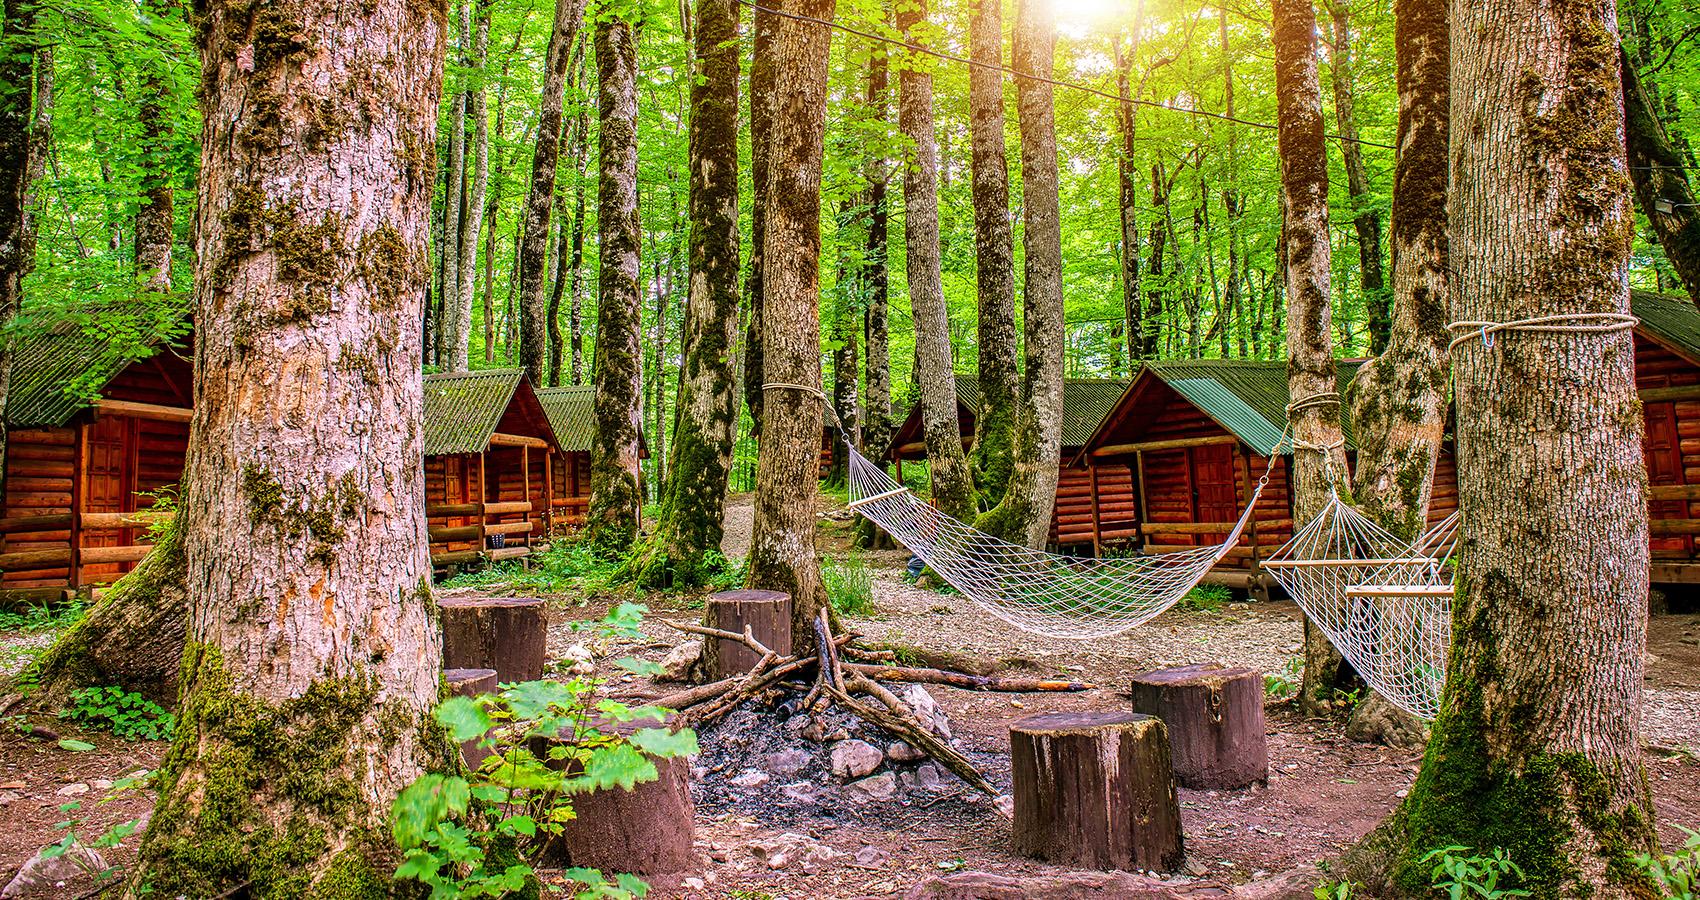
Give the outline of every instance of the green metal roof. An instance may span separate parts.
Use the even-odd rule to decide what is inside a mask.
[[[486,448],[523,377],[521,369],[498,369],[473,372],[424,375],[424,452],[426,456],[481,452]]]
[[[187,333],[187,320],[181,309],[165,304],[127,304],[86,308],[68,313],[60,310],[52,322],[22,322],[14,356],[4,418],[11,427],[63,427],[131,363],[148,358]]]
[[[1700,311],[1693,302],[1687,299],[1633,290],[1631,297],[1631,312],[1641,320],[1639,328],[1660,342],[1672,347],[1692,359],[1700,360]]]
[[[596,429],[594,413],[594,388],[588,385],[541,389],[536,392],[559,442],[561,450],[565,452],[589,452]]]
[[[1065,379],[1063,395],[1063,414],[1061,444],[1065,447],[1079,447],[1086,442],[1129,385],[1129,381],[1114,379]],[[980,412],[979,384],[973,373],[958,373],[955,378],[956,391],[959,404],[978,419]]]
[[[1287,364],[1283,361],[1243,360],[1189,360],[1150,361],[1145,368],[1258,453],[1267,456],[1274,451],[1283,433],[1289,399]],[[1349,385],[1363,361],[1337,361],[1338,378],[1342,389]],[[1355,449],[1355,442],[1342,404],[1342,423],[1348,448]]]

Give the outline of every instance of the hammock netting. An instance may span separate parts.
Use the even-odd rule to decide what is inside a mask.
[[[1020,629],[1053,637],[1081,639],[1109,636],[1150,621],[1182,599],[1238,542],[1269,478],[1258,481],[1238,521],[1220,543],[1174,552],[1107,558],[1071,557],[1034,550],[990,536],[944,514],[891,478],[881,466],[848,447],[850,506],[920,558],[934,573],[988,612]],[[1263,564],[1375,691],[1418,717],[1433,718],[1438,706],[1450,629],[1451,581],[1450,557],[1458,522],[1455,514],[1413,542],[1402,542],[1331,493],[1329,505]]]

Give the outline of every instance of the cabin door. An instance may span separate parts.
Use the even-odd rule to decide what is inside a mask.
[[[1674,402],[1656,402],[1644,404],[1645,431],[1643,443],[1649,482],[1654,487],[1683,485],[1685,480]],[[1651,538],[1651,550],[1656,555],[1689,557],[1694,553],[1694,537],[1689,535],[1658,536]],[[1687,501],[1680,500],[1654,500],[1649,503],[1649,518],[1653,520],[1690,519]]]
[[[79,505],[81,513],[107,513],[132,512],[136,510],[135,483],[136,420],[119,416],[105,416],[97,419],[85,429],[87,468]],[[79,545],[84,548],[95,548],[128,546],[135,543],[134,529],[129,528],[81,529]],[[113,581],[131,566],[120,563],[103,563],[82,566],[76,583]]]
[[[1234,444],[1212,444],[1191,448],[1192,468],[1194,475],[1194,522],[1202,524],[1235,522],[1239,515],[1238,481],[1237,468],[1234,463]],[[1200,536],[1200,543],[1206,544],[1223,541],[1232,525],[1228,523],[1220,533]]]

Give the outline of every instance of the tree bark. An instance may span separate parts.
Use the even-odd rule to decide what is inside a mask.
[[[862,277],[867,295],[864,412],[862,416],[862,450],[872,458],[883,458],[889,447],[894,428],[891,415],[890,360],[888,321],[889,284],[887,250],[888,217],[887,184],[890,173],[888,160],[877,154],[871,154],[866,163],[868,222]],[[869,69],[865,96],[871,121],[883,129],[887,126],[887,100],[889,61],[884,45],[875,45],[870,51]]]
[[[316,0],[291,7],[284,23],[257,7],[213,1],[203,6],[203,122],[196,283],[196,405],[178,520],[191,613],[175,744],[157,776],[159,796],[130,889],[167,895],[272,897],[387,892],[396,854],[386,825],[393,798],[428,767],[449,764],[456,752],[430,718],[440,685],[440,646],[432,616],[423,504],[419,316],[428,279],[431,167],[442,75],[443,15],[424,6],[390,0],[359,6]],[[327,134],[326,119],[350,123]]]
[[[605,15],[595,26],[595,55],[598,72],[599,158],[598,222],[599,231],[598,326],[594,366],[596,432],[590,456],[590,496],[587,514],[586,540],[603,552],[618,554],[627,551],[638,535],[642,496],[640,464],[642,390],[640,221],[638,209],[637,81],[636,28],[624,19]]]
[[[587,201],[588,133],[588,113],[581,109],[578,118],[575,153],[575,203],[572,224],[572,238],[570,252],[570,311],[569,338],[571,346],[571,384],[583,384],[584,349],[583,292],[584,273],[583,268],[585,224]]]
[[[1433,472],[1443,440],[1449,393],[1446,318],[1448,301],[1447,168],[1449,121],[1449,32],[1446,0],[1399,0],[1395,5],[1399,131],[1390,235],[1392,245],[1394,306],[1388,347],[1360,370],[1349,392],[1358,454],[1356,465],[1356,501],[1366,514],[1402,538],[1414,538],[1424,527],[1432,489]]]
[[[487,63],[493,0],[471,0],[476,3],[469,67],[474,70],[474,84],[466,93],[466,111],[473,121],[472,173],[470,179],[463,177],[464,190],[456,259],[458,265],[454,315],[454,339],[450,347],[450,371],[459,371],[469,368],[470,339],[472,332],[472,307],[476,284],[478,239],[482,231],[489,180],[489,130],[484,69]]]
[[[0,97],[0,328],[9,331],[20,309],[22,280],[33,269],[35,250],[34,224],[26,200],[31,191],[32,135],[32,88],[40,45],[37,35],[37,4],[32,0],[5,0],[0,6]],[[8,342],[0,347],[0,417],[4,414],[12,367],[12,354]],[[4,471],[6,444],[5,428],[0,428],[0,472]]]
[[[819,339],[819,214],[830,34],[828,27],[792,18],[775,20],[767,57],[754,60],[773,77],[766,216],[762,270],[764,359],[757,390],[765,389],[753,536],[749,562],[749,587],[786,592],[793,598],[793,650],[807,656],[815,646],[813,623],[826,597],[814,544],[816,483],[818,475],[823,394]],[[784,0],[783,11],[819,19],[832,19],[836,0]]]
[[[1056,29],[1052,7],[1042,0],[1022,0],[1018,8],[1012,51],[1016,80],[1023,181],[1024,249],[1023,321],[1026,363],[1022,376],[1022,399],[1016,432],[1017,448],[1009,488],[999,505],[975,524],[980,530],[1035,549],[1043,548],[1049,536],[1059,473],[1065,343],[1059,188],[1052,84],[1038,79],[1053,76]]]
[[[1235,116],[1235,95],[1232,65],[1233,55],[1229,43],[1228,10],[1224,5],[1220,10],[1219,26],[1220,48],[1223,61],[1224,111],[1230,120],[1224,123],[1227,134],[1228,164],[1225,187],[1221,193],[1229,232],[1229,255],[1225,300],[1238,327],[1237,347],[1239,358],[1249,357],[1248,335],[1251,330],[1245,311],[1245,284],[1242,275],[1247,255],[1242,222],[1244,203],[1239,191],[1238,167],[1240,163],[1236,125],[1232,120]]]
[[[1331,0],[1327,7],[1332,20],[1334,40],[1331,55],[1335,109],[1349,198],[1354,214],[1353,223],[1359,248],[1360,280],[1367,317],[1366,325],[1371,341],[1371,352],[1378,355],[1386,348],[1390,331],[1391,299],[1387,291],[1381,254],[1382,226],[1379,210],[1365,207],[1372,202],[1355,114],[1356,92],[1350,20],[1350,0]]]
[[[764,422],[763,393],[764,340],[763,325],[766,292],[764,280],[765,242],[769,182],[768,161],[771,153],[777,72],[773,70],[780,17],[757,7],[753,14],[752,60],[749,77],[752,196],[751,219],[751,255],[746,285],[749,302],[749,315],[743,352],[745,401],[751,415],[753,435],[759,439]]]
[[[545,295],[547,248],[560,141],[564,84],[571,50],[583,20],[586,0],[561,0],[557,3],[544,68],[544,80],[539,112],[530,186],[523,209],[520,250],[516,264],[519,287],[521,364],[534,384],[543,384],[546,373],[547,307]]]
[[[1406,800],[1359,854],[1406,892],[1426,891],[1429,876],[1420,854],[1448,844],[1513,848],[1531,896],[1648,896],[1657,892],[1631,858],[1657,845],[1639,732],[1647,617],[1648,541],[1645,470],[1631,335],[1625,331],[1563,334],[1507,330],[1489,346],[1478,338],[1455,350],[1459,500],[1463,515],[1446,688],[1421,770]],[[1453,271],[1450,318],[1504,322],[1555,313],[1628,313],[1627,265],[1633,233],[1615,4],[1598,0],[1556,7],[1526,0],[1454,3],[1451,8],[1450,258]]]
[[[1151,284],[1145,293],[1145,313],[1141,321],[1140,358],[1149,360],[1159,358],[1162,321],[1167,304],[1168,283],[1165,271],[1165,257],[1167,250],[1167,234],[1166,225],[1169,215],[1169,184],[1161,160],[1152,164],[1152,208],[1160,213],[1160,217],[1153,220],[1149,226],[1147,277]]]
[[[836,289],[833,293],[833,319],[831,323],[832,407],[839,425],[839,430],[826,432],[831,442],[832,466],[822,480],[833,485],[847,484],[849,461],[848,448],[860,445],[859,408],[860,356],[860,335],[863,326],[862,287],[858,282],[859,271],[853,270],[851,256],[855,251],[853,223],[855,219],[857,198],[847,195],[841,202],[836,232],[841,238]]]
[[[906,162],[904,185],[908,284],[915,329],[915,363],[933,499],[944,513],[964,522],[973,519],[977,510],[972,481],[963,450],[957,408],[950,325],[942,287],[942,266],[938,214],[938,158],[933,111],[933,81],[929,69],[908,64],[899,75],[899,127],[912,143]],[[924,0],[898,8],[895,22],[910,46],[919,46],[921,40],[913,31],[927,21],[927,6]]]
[[[446,150],[447,162],[444,181],[444,207],[439,244],[438,276],[439,292],[437,306],[436,349],[438,360],[446,371],[465,371],[468,365],[465,348],[467,335],[460,331],[460,238],[466,217],[467,177],[465,162],[467,93],[457,84],[451,99],[448,118],[450,129]],[[451,7],[458,13],[459,25],[456,46],[458,66],[467,66],[471,26],[469,4],[473,0],[456,0]]]
[[[1120,98],[1116,110],[1120,141],[1118,160],[1118,211],[1121,229],[1120,271],[1126,344],[1130,374],[1137,374],[1138,360],[1148,359],[1144,338],[1145,326],[1141,293],[1140,246],[1138,214],[1139,169],[1136,157],[1137,122],[1135,98],[1131,94],[1130,69],[1138,55],[1141,36],[1143,2],[1136,4],[1134,20],[1129,30],[1132,46],[1124,50],[1122,39],[1118,36],[1115,42],[1117,85]]]
[[[1288,387],[1295,408],[1289,413],[1293,437],[1293,513],[1295,521],[1307,522],[1322,510],[1335,483],[1349,491],[1350,483],[1340,422],[1337,375],[1333,358],[1328,217],[1328,173],[1317,61],[1315,8],[1309,0],[1272,0],[1282,197],[1287,316]],[[1342,662],[1321,631],[1307,621],[1301,707],[1307,714],[1321,711],[1330,700]]]
[[[138,186],[139,200],[135,221],[135,243],[134,264],[139,290],[144,297],[166,296],[172,292],[172,254],[174,245],[173,172],[168,162],[173,137],[168,108],[170,85],[157,68],[165,63],[158,59],[145,62],[141,68],[137,113],[140,136],[138,148],[144,160]],[[146,0],[142,5],[146,14],[155,18],[168,18],[176,15],[177,5],[159,0]]]
[[[1700,208],[1687,176],[1687,161],[1671,142],[1667,131],[1649,98],[1649,91],[1626,54],[1621,54],[1620,62],[1626,107],[1628,159],[1635,197],[1668,261],[1694,302],[1700,305]]]
[[[972,187],[975,229],[978,319],[978,381],[981,402],[974,435],[974,465],[983,506],[995,506],[1003,497],[1015,463],[1017,402],[1020,389],[1014,309],[1014,259],[1006,150],[1002,61],[1003,31],[1000,0],[973,0],[969,22],[971,56],[979,65],[969,67]]]

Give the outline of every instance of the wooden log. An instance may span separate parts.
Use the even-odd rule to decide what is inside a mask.
[[[68,513],[45,515],[19,516],[0,519],[0,534],[7,535],[12,534],[62,530],[69,529],[73,523],[73,515]]]
[[[1020,693],[1059,692],[1079,692],[1096,689],[1094,684],[1067,680],[990,676],[928,668],[845,663],[844,669],[877,682],[936,684],[974,691]]]
[[[435,567],[470,565],[483,559],[483,551],[478,549],[450,551],[431,554],[430,558],[431,564]]]
[[[107,547],[88,547],[80,548],[80,563],[84,565],[136,562],[146,557],[154,549],[152,544]]]
[[[1174,775],[1181,785],[1196,789],[1236,789],[1268,781],[1268,758],[1261,674],[1253,670],[1209,663],[1152,670],[1133,677],[1131,691],[1133,712],[1159,717],[1167,727]]]
[[[494,693],[498,687],[498,678],[496,670],[483,668],[450,668],[443,671],[444,681],[450,690],[459,695],[471,698],[483,694]],[[475,769],[494,751],[480,746],[477,739],[462,742],[463,756],[469,768]]]
[[[187,423],[192,420],[194,410],[190,408],[101,398],[96,400],[94,405],[100,414],[124,416],[141,419]]]
[[[1160,719],[1126,712],[1043,713],[1020,719],[1010,725],[1014,809],[1011,841],[1017,853],[1062,865],[1099,869],[1174,871],[1182,864],[1184,853],[1179,806],[1171,770],[1166,730]]]
[[[128,527],[147,527],[155,523],[169,521],[174,514],[168,511],[160,511],[138,510],[133,512],[86,512],[81,514],[81,526],[86,529],[114,529]]]
[[[487,525],[484,530],[486,534],[519,535],[530,534],[534,529],[535,522],[527,521],[516,522]]]
[[[694,846],[694,808],[689,789],[689,759],[684,757],[663,758],[649,757],[659,776],[655,781],[636,784],[632,790],[617,787],[573,795],[574,819],[565,823],[558,840],[551,842],[544,858],[553,864],[600,869],[606,873],[625,872],[646,876],[686,873],[696,870]],[[655,721],[645,721],[601,728],[605,732],[657,727]]]
[[[547,624],[544,601],[534,598],[445,598],[439,601],[445,668],[486,668],[496,670],[500,683],[531,681],[541,678],[546,660]]]
[[[1238,443],[1238,438],[1230,434],[1151,441],[1125,444],[1100,446],[1091,451],[1092,456],[1096,457],[1160,451],[1212,445]]]
[[[484,515],[499,515],[517,513],[528,513],[533,511],[533,504],[528,500],[514,501],[487,503],[483,504],[482,509]]]
[[[479,515],[483,509],[483,504],[472,502],[470,503],[446,504],[427,504],[426,517],[434,518]]]
[[[475,542],[480,540],[483,536],[483,528],[477,524],[461,526],[435,526],[428,528],[428,538],[431,543]]]
[[[71,551],[68,547],[63,549],[35,550],[0,554],[0,571],[8,572],[19,571],[33,571],[67,567],[71,562]]]
[[[788,593],[747,589],[711,594],[707,600],[704,623],[708,627],[741,635],[748,627],[756,640],[779,656],[790,656],[792,651],[791,632],[792,601]],[[739,642],[722,638],[706,640],[704,644],[703,669],[708,680],[716,680],[749,672],[761,659],[755,651]]]
[[[496,561],[526,557],[531,554],[531,547],[523,546],[504,547],[485,551],[491,561]]]

